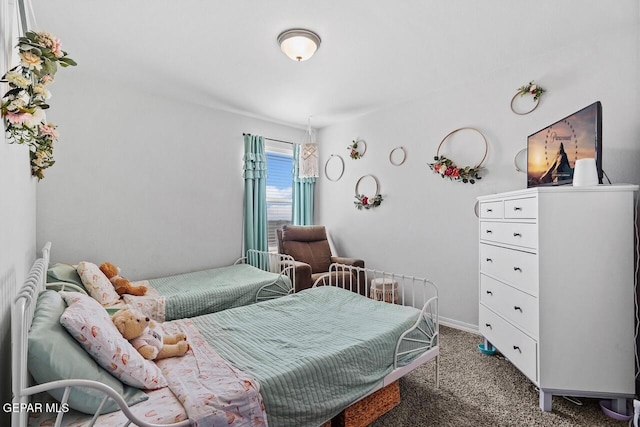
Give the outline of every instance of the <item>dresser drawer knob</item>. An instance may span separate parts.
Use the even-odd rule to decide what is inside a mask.
[[[486,262],[492,262],[494,261],[490,258],[486,258]]]
[[[515,346],[514,344],[513,349],[518,351],[519,353],[523,353],[522,352],[519,346]]]
[[[489,212],[493,212],[493,209],[489,208],[485,211]]]
[[[491,234],[492,232],[492,230],[488,230],[490,229],[486,230],[486,234]]]
[[[492,329],[492,325],[490,323],[486,323],[485,326],[490,329]]]
[[[522,211],[522,207],[514,207],[513,210],[516,211]]]
[[[519,267],[513,267],[513,270],[516,271],[522,272],[522,269]]]
[[[520,237],[522,236],[521,233],[514,232],[513,235],[515,237]]]
[[[519,311],[522,313],[522,311],[521,307],[517,306],[514,306],[514,310]]]
[[[487,289],[486,294],[491,295],[493,295],[492,291],[488,290]]]

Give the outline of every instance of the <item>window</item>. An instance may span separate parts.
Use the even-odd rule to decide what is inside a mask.
[[[265,148],[266,152],[267,166],[266,196],[267,200],[267,215],[268,245],[270,251],[277,251],[276,229],[292,222],[292,180],[293,158],[293,146],[289,145],[283,145],[267,144]]]

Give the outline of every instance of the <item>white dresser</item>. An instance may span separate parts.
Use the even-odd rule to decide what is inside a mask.
[[[626,399],[635,395],[634,368],[634,193],[638,187],[634,185],[602,185],[590,187],[543,187],[479,197],[480,240],[480,263],[479,328],[488,349],[492,344],[540,389],[540,408],[551,411],[553,395],[611,398],[614,411],[625,413]]]

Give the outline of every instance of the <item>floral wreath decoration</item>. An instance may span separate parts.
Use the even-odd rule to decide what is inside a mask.
[[[351,150],[349,154],[352,159],[356,160],[362,158],[366,152],[366,142],[360,139],[355,139],[357,140],[353,140],[351,145],[347,146],[347,149]],[[363,146],[363,150],[362,152],[358,151],[360,147],[361,144]]]
[[[355,195],[356,201],[354,201],[354,205],[358,210],[365,209],[369,209],[380,206],[383,200],[382,196],[379,192],[379,182],[375,176],[371,175],[365,175],[360,177],[356,184],[355,189]],[[362,180],[367,177],[369,177],[373,179],[376,185],[375,196],[369,197],[359,193],[358,188]]]
[[[58,140],[57,126],[51,122],[47,122],[44,110],[49,108],[47,101],[51,95],[47,87],[52,82],[59,64],[63,67],[78,65],[75,61],[67,56],[67,52],[61,50],[60,39],[46,32],[27,32],[25,36],[19,37],[17,46],[20,59],[20,64],[10,70],[2,78],[9,84],[9,90],[3,95],[0,107],[0,113],[4,120],[6,134],[9,143],[24,144],[29,145],[30,151],[31,174],[40,180],[44,177],[43,170],[55,164],[53,157],[53,144]]]
[[[488,144],[486,139],[480,131],[474,128],[464,127],[455,130],[446,135],[438,147],[436,155],[434,157],[434,163],[428,163],[429,168],[434,171],[434,173],[440,174],[442,178],[449,178],[450,180],[473,184],[478,180],[482,179],[478,173],[482,169],[482,164],[486,158],[488,150]],[[483,158],[477,165],[472,167],[470,166],[459,167],[450,159],[443,155],[439,155],[440,149],[449,136],[457,132],[465,129],[468,130],[472,130],[478,133],[482,136],[485,146],[485,150]]]
[[[356,200],[354,203],[357,209],[369,209],[375,207],[380,206],[383,200],[382,195],[378,194],[371,198],[360,194],[355,196]]]
[[[519,88],[517,93],[521,96],[528,94],[533,95],[533,101],[537,101],[546,90],[536,84],[532,81],[525,85]]]
[[[532,81],[530,81],[527,85],[521,86],[513,97],[510,104],[511,110],[515,113],[519,115],[525,115],[530,113],[536,109],[539,104],[539,100],[542,94],[547,91]],[[529,94],[534,96],[533,97],[534,106],[526,111],[517,111],[514,107],[514,102],[519,95],[521,97]]]
[[[444,156],[434,156],[435,163],[430,163],[429,166],[435,173],[441,174],[442,178],[448,177],[452,180],[459,180],[465,183],[469,183],[474,184],[476,180],[483,178],[478,175],[479,170],[483,167],[469,167],[471,166],[459,167],[451,160]]]

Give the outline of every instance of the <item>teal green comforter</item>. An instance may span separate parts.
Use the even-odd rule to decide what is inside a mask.
[[[265,271],[247,264],[240,264],[231,266],[206,270],[149,280],[150,285],[157,290],[159,294],[165,298],[165,321],[197,316],[255,303],[258,290],[263,286],[276,282],[271,288],[279,287],[290,288],[291,283],[288,277]]]
[[[194,318],[193,323],[213,348],[224,358],[238,368],[259,380],[270,427],[316,427],[334,416],[351,403],[370,392],[393,368],[393,356],[397,340],[401,334],[415,323],[420,310],[371,300],[354,293],[333,287],[318,287],[274,300]]]

